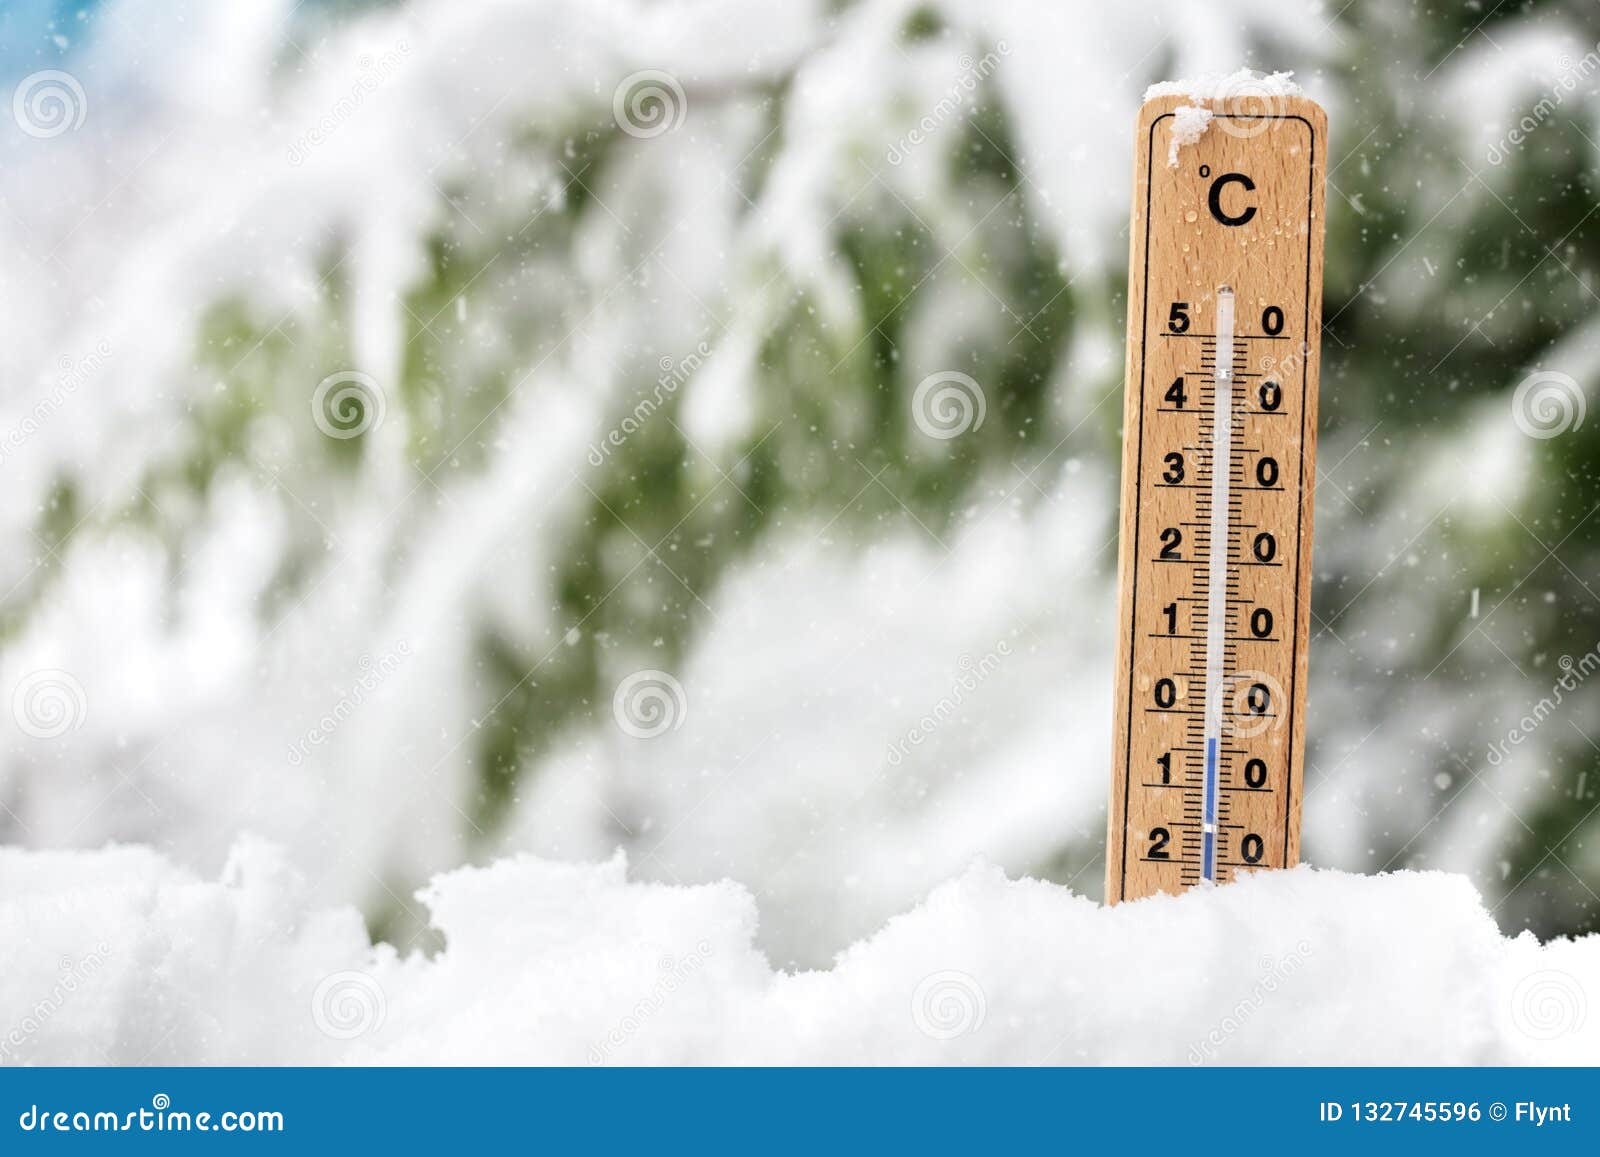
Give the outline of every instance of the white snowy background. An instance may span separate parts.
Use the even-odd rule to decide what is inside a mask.
[[[419,0],[402,5],[114,0],[85,7],[16,4],[0,18],[10,115],[0,120],[0,480],[0,838],[0,1061],[7,1063],[347,1062],[1600,1062],[1600,941],[1532,938],[1593,926],[1600,851],[1578,832],[1594,806],[1595,689],[1575,683],[1499,758],[1489,753],[1597,644],[1592,557],[1529,506],[1552,477],[1535,457],[1575,435],[1600,362],[1600,304],[1573,235],[1540,237],[1555,263],[1525,286],[1452,276],[1472,250],[1502,248],[1469,214],[1507,205],[1514,167],[1483,160],[1552,92],[1568,117],[1531,130],[1571,153],[1600,131],[1595,21],[1560,3],[1448,36],[1401,3],[1060,4]],[[1099,908],[1108,739],[1129,134],[1148,83],[1241,66],[1289,70],[1330,111],[1335,157],[1306,840],[1310,863],[1384,878],[1303,869],[1184,899]],[[1590,318],[1548,326],[1539,358],[1442,416],[1413,402],[1459,391],[1479,345],[1569,293]],[[1340,360],[1365,312],[1462,340],[1429,374],[1387,349]],[[914,386],[959,371],[985,407],[950,439]],[[1488,579],[1472,558],[1519,524],[1546,549]],[[1521,381],[1551,372],[1532,435]],[[1381,193],[1405,199],[1404,223],[1376,218]]]

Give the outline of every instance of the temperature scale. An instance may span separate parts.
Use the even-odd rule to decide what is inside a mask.
[[[1229,880],[1239,871],[1292,865],[1298,858],[1302,783],[1323,254],[1326,118],[1321,108],[1304,97],[1255,94],[1213,101],[1166,95],[1145,102],[1138,121],[1132,226],[1121,508],[1119,634],[1106,892],[1108,903]]]

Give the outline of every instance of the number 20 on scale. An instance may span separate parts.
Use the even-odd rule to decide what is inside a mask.
[[[1301,96],[1248,95],[1207,103],[1213,117],[1198,141],[1171,149],[1176,109],[1194,100],[1165,96],[1145,103],[1137,124],[1121,504],[1119,620],[1107,874],[1108,902],[1229,880],[1239,870],[1288,866],[1297,861],[1303,770],[1312,512],[1323,253],[1326,120],[1321,108]]]

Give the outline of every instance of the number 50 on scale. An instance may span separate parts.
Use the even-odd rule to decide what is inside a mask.
[[[1119,621],[1106,894],[1109,903],[1229,879],[1239,870],[1289,866],[1298,860],[1302,786],[1323,250],[1327,120],[1319,106],[1302,96],[1250,95],[1208,102],[1168,95],[1145,102],[1138,121],[1132,226],[1121,508]],[[1206,108],[1214,115],[1197,141],[1172,148],[1182,106]]]

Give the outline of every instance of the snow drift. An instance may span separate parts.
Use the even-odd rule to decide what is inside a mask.
[[[1600,995],[1600,936],[1541,945],[1530,935],[1504,939],[1465,878],[1434,872],[1365,877],[1308,869],[1257,874],[1227,887],[1104,908],[1064,888],[975,865],[818,972],[776,972],[754,945],[758,914],[752,895],[731,882],[689,887],[627,881],[623,857],[585,866],[517,858],[440,875],[419,893],[444,944],[431,955],[371,944],[354,908],[318,909],[276,848],[247,839],[236,846],[219,882],[205,882],[144,848],[114,847],[91,853],[0,851],[0,1058],[6,1063],[907,1063],[1274,1063],[1594,1063],[1600,1060],[1600,1027],[1587,1015],[1591,996]]]

